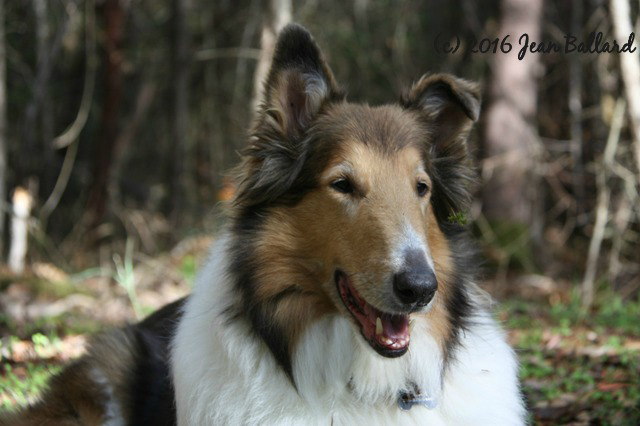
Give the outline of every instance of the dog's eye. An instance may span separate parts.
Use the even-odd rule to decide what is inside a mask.
[[[345,178],[341,178],[332,182],[330,186],[335,190],[342,193],[346,194],[350,194],[354,192],[354,188],[350,180],[349,180]]]
[[[422,182],[418,182],[416,186],[416,189],[419,196],[422,197],[426,195],[429,190],[429,186],[426,183]]]

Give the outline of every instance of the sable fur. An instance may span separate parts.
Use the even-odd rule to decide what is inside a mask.
[[[466,139],[472,124],[479,115],[480,97],[477,85],[448,75],[424,76],[401,97],[400,105],[378,108],[348,104],[339,90],[331,72],[310,35],[299,26],[293,25],[284,30],[276,46],[273,64],[266,83],[265,98],[242,163],[237,172],[238,188],[231,214],[235,237],[231,246],[236,259],[230,268],[244,297],[242,307],[231,311],[244,311],[286,372],[291,375],[290,349],[298,332],[284,333],[274,313],[282,303],[289,303],[301,293],[310,296],[295,286],[290,286],[278,294],[256,300],[256,290],[266,283],[256,283],[256,269],[260,268],[260,257],[256,250],[256,237],[264,226],[264,217],[271,215],[285,217],[290,212],[272,213],[297,204],[307,194],[319,186],[319,175],[342,148],[340,141],[356,140],[390,157],[410,144],[419,149],[433,184],[431,203],[439,227],[455,241],[459,226],[448,221],[452,214],[465,211],[470,200],[469,184],[473,175],[467,152]],[[463,327],[471,309],[461,285],[462,278],[452,277],[447,302],[452,321],[445,328],[449,330],[446,346],[450,349],[454,347],[459,328]],[[311,107],[305,99],[309,89],[297,83],[306,79],[314,79],[313,85],[325,88]],[[473,264],[462,258],[473,253],[463,244],[457,244],[455,257],[458,263]],[[318,298],[313,305],[326,306],[326,301]],[[295,130],[285,123],[295,120]],[[272,244],[268,250],[279,250]],[[291,111],[297,106],[302,112]],[[332,309],[322,308],[323,313]]]

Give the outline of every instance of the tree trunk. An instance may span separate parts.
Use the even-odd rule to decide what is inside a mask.
[[[204,90],[204,111],[203,118],[205,132],[206,136],[204,142],[208,148],[209,162],[209,180],[215,188],[221,187],[221,179],[222,175],[225,170],[226,150],[230,144],[225,144],[225,138],[221,130],[222,126],[221,111],[219,108],[220,103],[217,95],[219,84],[219,79],[218,64],[214,61],[206,61],[204,64],[204,78],[203,82]],[[209,49],[216,49],[218,44],[216,36],[216,14],[218,12],[214,3],[204,15],[203,13],[204,45]]]
[[[625,96],[628,103],[628,110],[634,137],[634,149],[636,165],[638,170],[638,176],[640,179],[640,61],[638,58],[638,53],[627,53],[619,54],[621,73],[624,82]],[[634,30],[631,20],[631,10],[628,0],[611,0],[610,7],[614,29],[614,34],[620,45],[627,42],[630,35]]]
[[[47,84],[42,94],[42,105],[40,111],[40,131],[41,139],[40,148],[44,156],[44,182],[40,183],[40,188],[46,193],[50,192],[53,187],[56,177],[56,172],[54,151],[52,143],[53,139],[53,107],[49,90],[49,83],[47,80]],[[48,0],[35,0],[36,18],[36,33],[38,56],[38,64],[44,64],[51,48],[51,28],[48,21],[50,16]],[[52,69],[49,73],[49,78],[53,69],[53,64],[50,64]]]
[[[569,105],[571,128],[571,157],[573,166],[572,169],[572,188],[575,201],[575,214],[577,218],[583,217],[583,212],[585,205],[585,194],[583,182],[583,133],[582,128],[583,124],[582,105],[582,64],[579,55],[570,55],[569,72]],[[583,28],[583,0],[572,0],[572,12],[571,33],[580,36]]]
[[[173,175],[172,190],[173,198],[172,215],[175,223],[184,212],[190,212],[196,190],[192,183],[192,162],[190,160],[189,109],[189,42],[186,23],[187,7],[187,0],[173,0],[173,73],[174,77],[173,106],[173,137],[174,155],[172,159],[173,169]]]
[[[532,225],[534,213],[533,204],[536,200],[536,185],[531,181],[536,156],[535,151],[536,137],[534,123],[537,99],[537,85],[535,73],[538,67],[539,55],[528,53],[523,60],[518,60],[516,51],[508,54],[498,54],[493,56],[493,76],[490,91],[491,103],[485,115],[485,153],[486,157],[483,174],[487,179],[483,190],[484,211],[488,219],[526,225]],[[502,0],[502,16],[499,37],[511,35],[509,42],[515,47],[519,45],[514,36],[525,33],[534,41],[540,40],[540,26],[542,7],[542,0]]]
[[[270,0],[267,8],[265,12],[261,37],[261,52],[259,61],[255,71],[254,84],[254,94],[252,104],[252,108],[254,115],[257,110],[262,95],[263,87],[271,62],[278,32],[292,20],[292,4],[291,0]]]
[[[51,43],[50,30],[48,19],[50,14],[48,8],[49,4],[48,0],[32,0],[32,5],[35,18],[36,52],[36,71],[32,89],[32,98],[26,108],[24,127],[21,144],[22,148],[18,157],[18,170],[24,177],[42,173],[43,163],[40,156],[34,156],[33,152],[44,152],[44,157],[47,167],[45,171],[48,178],[52,179],[54,175],[50,164],[53,159],[53,150],[51,143],[53,136],[53,118],[49,93],[49,84],[53,68],[54,60],[58,54],[61,44],[61,37],[70,21],[66,17],[59,29],[55,40]]]
[[[231,112],[246,108],[246,89],[247,83],[246,79],[248,64],[251,59],[247,57],[238,57],[236,63],[235,80],[233,92]],[[240,46],[241,50],[250,48],[252,41],[263,18],[261,2],[253,0],[249,6],[250,10],[246,11],[247,19],[242,32]]]
[[[40,162],[39,167],[44,166],[44,182],[41,183],[41,188],[46,192],[50,192],[53,186],[55,179],[54,153],[52,145],[53,133],[53,119],[51,97],[49,93],[49,82],[53,67],[53,60],[48,58],[50,47],[50,34],[48,0],[33,0],[33,4],[36,18],[36,34],[37,68],[48,67],[40,101],[39,116],[39,126],[35,126],[31,131],[40,130],[40,143],[34,144],[39,151],[43,153],[44,163]]]
[[[4,16],[4,0],[0,0],[0,259],[3,258],[5,219],[5,213],[8,203],[6,191],[7,165],[7,143],[6,139],[7,133],[6,124],[7,126],[6,113],[6,60]]]
[[[95,228],[101,221],[106,211],[109,197],[108,186],[118,129],[118,118],[121,100],[122,76],[121,66],[122,60],[121,46],[123,38],[124,20],[124,13],[120,0],[106,0],[104,12],[105,20],[105,70],[104,89],[105,97],[102,112],[102,118],[101,131],[98,137],[94,160],[94,173],[89,195],[88,208],[90,227]]]
[[[8,263],[11,271],[17,274],[23,273],[24,269],[28,246],[28,221],[32,205],[32,197],[26,189],[19,187],[14,192],[12,205],[11,236],[11,244]]]

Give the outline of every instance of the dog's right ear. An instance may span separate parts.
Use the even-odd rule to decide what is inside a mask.
[[[477,84],[445,74],[437,74],[424,76],[402,95],[400,102],[403,107],[418,113],[428,130],[425,140],[433,168],[434,194],[431,199],[440,223],[448,222],[450,216],[467,209],[471,198],[469,183],[473,180],[474,172],[470,165],[466,140],[473,123],[477,121],[480,111],[480,92]]]
[[[235,205],[253,206],[274,201],[290,189],[300,173],[304,159],[305,137],[307,131],[324,105],[332,101],[338,101],[344,97],[338,88],[331,71],[325,62],[319,49],[309,32],[298,24],[290,24],[281,31],[277,41],[271,67],[264,87],[263,94],[255,124],[251,136],[251,142],[244,154],[244,160],[239,171],[238,188],[235,199]]]
[[[290,23],[280,32],[274,52],[271,68],[266,81],[256,127],[256,131],[276,131],[280,137],[292,142],[298,140],[303,134],[324,103],[328,100],[341,97],[332,73],[310,33],[300,25]]]

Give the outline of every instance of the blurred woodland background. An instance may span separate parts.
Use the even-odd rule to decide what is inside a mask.
[[[526,32],[532,41],[564,45],[568,33],[586,42],[592,32],[623,45],[640,26],[640,2],[632,0],[478,0],[353,0],[349,1],[233,0],[0,0],[0,379],[0,408],[30,400],[50,373],[81,352],[85,335],[106,325],[132,321],[188,291],[194,272],[222,219],[217,212],[234,192],[227,174],[245,143],[256,100],[256,83],[264,79],[276,31],[292,20],[305,25],[314,35],[351,100],[381,103],[397,100],[402,89],[426,72],[449,72],[483,84],[483,114],[470,143],[480,176],[476,200],[466,218],[486,257],[485,287],[503,304],[499,312],[522,359],[522,380],[534,421],[540,424],[640,424],[640,53],[528,53],[518,60],[518,37]],[[461,44],[455,53],[444,53],[446,43]],[[505,35],[514,50],[504,54]]]

